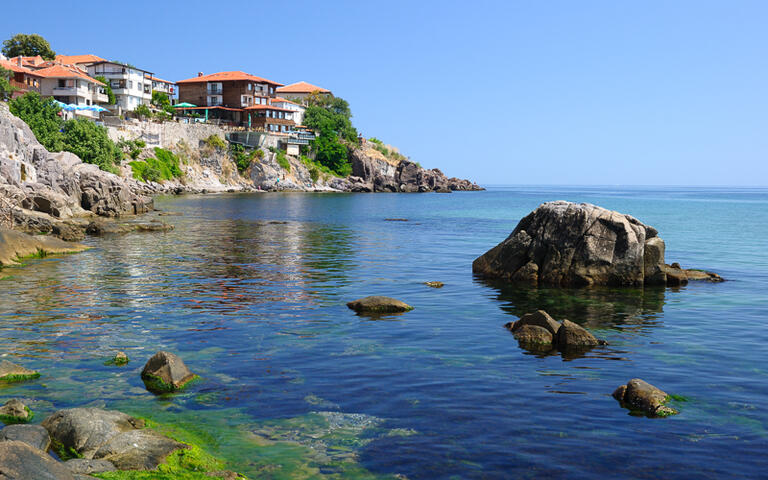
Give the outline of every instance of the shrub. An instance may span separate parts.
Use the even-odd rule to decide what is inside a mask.
[[[66,120],[63,130],[64,150],[72,152],[85,162],[95,164],[103,170],[118,173],[116,168],[123,156],[122,152],[109,137],[105,127],[97,125],[89,120],[83,119]]]
[[[174,178],[179,178],[182,174],[179,166],[180,162],[179,158],[172,152],[168,150],[157,147],[154,149],[156,158],[148,158],[144,161],[134,161],[129,163],[132,169],[133,176],[138,180],[159,182],[165,180],[170,180]]]
[[[276,160],[279,165],[284,169],[289,172],[290,172],[291,168],[290,162],[286,156],[285,152],[281,151],[277,152]]]
[[[30,128],[40,143],[48,150],[54,152],[62,151],[64,147],[63,135],[60,131],[64,122],[59,115],[61,109],[54,102],[53,98],[43,99],[37,92],[30,92],[9,102],[10,112],[24,121]]]
[[[144,118],[151,117],[152,113],[148,106],[143,104],[139,104],[134,110],[134,113],[140,118]]]
[[[121,138],[117,143],[117,147],[123,151],[124,157],[128,155],[131,159],[136,160],[140,154],[142,149],[146,147],[146,143],[142,139],[130,140],[125,140]]]
[[[369,137],[369,141],[375,144],[379,145],[383,145],[383,142],[379,139],[375,137],[371,137],[370,139]]]
[[[227,148],[227,143],[224,139],[217,135],[213,134],[202,141],[209,146],[216,149],[222,150]]]
[[[320,174],[320,171],[317,166],[314,165],[309,168],[309,174],[311,179],[313,183],[316,183],[319,178]]]
[[[12,78],[13,72],[4,68],[0,67],[0,101],[6,101],[16,89],[16,88],[10,85],[10,79]]]

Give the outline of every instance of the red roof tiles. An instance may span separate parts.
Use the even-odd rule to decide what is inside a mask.
[[[277,86],[281,86],[282,84],[256,76],[240,71],[228,71],[199,76],[175,82],[178,84],[183,84],[205,82],[215,82],[238,81],[250,81],[258,83],[265,83]]]
[[[331,93],[331,91],[321,87],[313,85],[303,81],[302,81],[275,89],[279,93],[310,93],[314,92],[325,93]]]
[[[104,61],[106,60],[95,55],[89,54],[83,55],[56,55],[56,61],[63,64],[73,64],[71,65],[82,64],[94,63],[97,62]]]

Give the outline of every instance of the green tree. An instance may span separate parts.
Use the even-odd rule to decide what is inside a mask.
[[[56,53],[52,49],[48,41],[41,36],[36,34],[24,34],[18,33],[11,38],[3,41],[2,53],[7,57],[26,56],[35,56],[39,55],[46,60],[54,60]]]
[[[9,99],[11,95],[16,89],[10,83],[13,73],[9,70],[0,67],[0,101],[5,101]]]
[[[317,162],[326,167],[338,175],[346,176],[352,172],[348,157],[348,150],[344,142],[357,143],[359,134],[350,121],[352,116],[348,102],[341,98],[322,95],[310,95],[307,100],[307,106],[303,123],[317,133],[317,137],[313,142],[312,147]]]
[[[171,105],[170,99],[166,93],[157,91],[153,91],[152,96],[151,103],[156,106],[163,108]]]
[[[54,102],[53,98],[42,98],[37,92],[30,92],[9,102],[10,112],[26,122],[40,143],[47,149],[54,152],[62,151],[64,147],[63,135],[60,131],[64,122],[60,115],[61,109]]]
[[[139,117],[140,118],[146,118],[151,117],[152,113],[148,106],[144,104],[139,104],[134,110],[134,111]]]
[[[72,152],[85,162],[95,164],[103,170],[117,173],[117,167],[122,157],[123,153],[108,136],[106,128],[86,119],[66,120],[63,130],[64,150]]]
[[[95,79],[101,82],[105,85],[105,92],[108,97],[108,105],[116,105],[116,98],[114,94],[109,81],[103,76],[96,76]]]

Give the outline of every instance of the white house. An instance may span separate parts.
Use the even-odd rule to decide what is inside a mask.
[[[44,97],[51,97],[63,103],[81,106],[89,106],[107,102],[108,98],[104,91],[102,83],[90,77],[75,66],[56,64],[34,71],[34,75],[40,77],[40,95]],[[79,109],[74,111],[74,114],[91,118],[98,118],[98,113],[89,110]]]
[[[88,75],[94,76],[104,76],[108,81],[116,98],[116,104],[126,111],[132,111],[141,104],[149,105],[152,97],[152,72],[145,71],[126,64],[108,61],[100,61],[87,65]]]
[[[305,107],[296,103],[281,97],[276,97],[271,100],[271,104],[278,107],[291,111],[292,113],[289,119],[293,120],[297,125],[302,125],[303,123],[304,114],[306,109]]]

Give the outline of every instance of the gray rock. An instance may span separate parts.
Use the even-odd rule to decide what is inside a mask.
[[[0,445],[0,479],[5,480],[75,480],[74,476],[63,464],[56,461],[48,454],[25,443],[17,441],[2,441]]]
[[[530,345],[549,345],[553,344],[553,334],[546,328],[535,325],[524,325],[512,331],[515,337],[523,346]]]
[[[605,345],[606,342],[598,339],[588,331],[579,325],[570,321],[565,319],[557,332],[556,339],[557,349],[564,350],[576,348],[591,347],[599,345]]]
[[[31,370],[6,360],[0,360],[0,382],[12,382],[33,379],[39,377],[39,373],[37,371]],[[2,251],[3,247],[3,235],[7,233],[0,230],[0,265],[4,264]],[[9,232],[15,234],[19,232]]]
[[[50,445],[50,437],[46,429],[39,425],[24,425],[18,424],[16,425],[6,425],[0,432],[0,441],[17,441],[25,443],[38,450],[47,451]]]
[[[110,439],[96,451],[93,458],[109,460],[118,470],[154,470],[171,453],[176,450],[190,448],[186,445],[178,442],[149,430],[132,430],[114,436]]]
[[[7,265],[14,265],[18,263],[17,259],[37,254],[42,251],[48,254],[65,253],[72,253],[86,250],[88,247],[74,243],[66,242],[57,238],[42,236],[34,236],[11,230],[0,228],[0,266]],[[0,361],[0,379],[7,374],[3,371],[3,366],[11,363],[6,361]]]
[[[641,286],[645,283],[645,270],[656,272],[653,268],[663,266],[663,257],[657,265],[646,265],[644,256],[646,241],[657,236],[657,231],[630,216],[588,204],[578,204],[562,201],[556,201],[543,204],[520,221],[509,237],[473,262],[473,272],[478,275],[537,285],[579,286],[590,285]],[[661,247],[661,239],[653,242],[653,246]],[[653,254],[658,254],[664,250],[656,248]]]
[[[0,419],[6,423],[24,423],[30,420],[32,416],[32,414],[28,407],[19,399],[9,399],[0,409]]]
[[[619,401],[623,407],[653,417],[663,417],[678,413],[676,410],[665,405],[670,399],[669,395],[665,392],[639,378],[631,379],[626,385],[619,386],[613,393],[613,397]]]
[[[164,351],[160,351],[151,357],[145,365],[141,373],[141,376],[148,390],[158,393],[171,392],[182,388],[190,381],[194,379],[196,375],[192,373],[178,356],[172,353]]]
[[[64,462],[64,466],[68,468],[73,473],[87,475],[93,473],[97,473],[111,471],[116,471],[117,469],[113,463],[104,459],[94,459],[76,458]]]
[[[511,329],[513,333],[524,326],[528,325],[541,327],[549,331],[552,337],[556,335],[561,325],[546,312],[542,310],[539,310],[533,313],[528,313],[524,315],[517,321],[512,324]]]
[[[349,308],[359,313],[373,313],[373,314],[406,312],[412,310],[413,307],[399,300],[390,297],[380,296],[370,296],[346,303]]]
[[[117,411],[109,411],[96,408],[72,408],[58,411],[44,420],[41,425],[50,433],[53,442],[68,450],[73,450],[78,454],[87,459],[93,458],[94,453],[111,438],[120,433],[144,427],[143,421]]]

